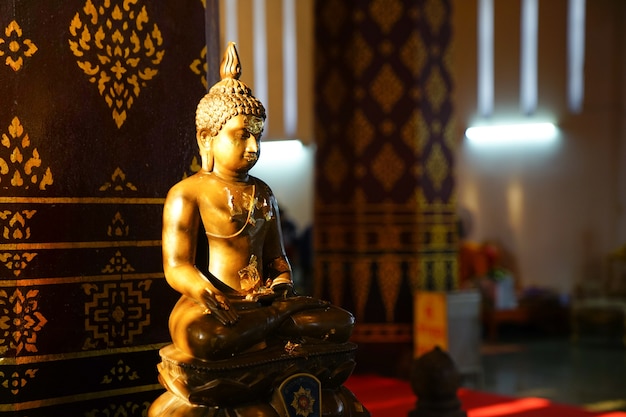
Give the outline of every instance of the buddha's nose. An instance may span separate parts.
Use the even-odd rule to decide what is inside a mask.
[[[255,136],[251,135],[250,136],[247,140],[246,145],[246,152],[251,153],[258,153],[259,149],[259,144]]]

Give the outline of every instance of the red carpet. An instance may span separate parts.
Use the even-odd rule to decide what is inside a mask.
[[[548,400],[539,398],[519,398],[509,397],[461,388],[458,395],[463,407],[469,417],[626,417],[626,412],[612,412],[596,413],[572,406],[552,403]],[[345,384],[367,408],[373,417],[407,417],[408,411],[415,409],[416,399],[408,381],[371,375],[353,375]]]

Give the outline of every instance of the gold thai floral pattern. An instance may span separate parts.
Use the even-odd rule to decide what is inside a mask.
[[[205,45],[200,54],[200,57],[196,59],[191,63],[190,68],[192,72],[200,76],[200,80],[205,89],[208,90],[207,73],[208,69],[207,56],[207,49]]]
[[[0,57],[5,57],[5,64],[10,67],[16,72],[23,68],[24,62],[24,57],[30,58],[37,52],[38,48],[29,38],[23,38],[23,34],[22,29],[18,23],[14,20],[4,29],[4,37],[0,36]]]
[[[37,148],[32,148],[29,136],[22,125],[18,117],[14,117],[6,133],[3,133],[0,142],[0,187],[6,189],[10,187],[28,189],[32,186],[42,190],[53,183],[53,177],[50,168],[42,168],[42,162]]]
[[[0,213],[0,229],[2,238],[6,240],[18,241],[30,239],[31,234],[31,230],[29,226],[27,226],[27,220],[29,220],[36,214],[37,210],[21,210],[14,212],[10,210],[2,210]]]
[[[115,191],[122,191],[124,190],[137,191],[136,186],[132,183],[126,180],[126,175],[121,168],[117,167],[111,176],[111,181],[106,181],[101,187],[100,185],[99,191],[106,191],[111,189]]]
[[[3,388],[8,389],[13,395],[17,395],[21,389],[28,383],[28,380],[33,379],[38,369],[26,369],[23,374],[18,371],[14,372],[9,375],[6,375],[2,372],[0,372],[0,377],[2,381],[0,384]]]
[[[108,374],[104,375],[101,384],[110,384],[114,382],[130,381],[139,379],[138,373],[123,361],[125,360],[119,359],[115,366],[111,368]]]
[[[117,282],[101,284],[82,284],[83,289],[86,295],[91,297],[90,301],[85,304],[85,330],[88,336],[82,349],[93,349],[99,347],[118,347],[132,344],[134,337],[141,334],[144,328],[150,324],[150,298],[145,294],[151,287],[152,280],[143,280],[141,281]]]
[[[142,0],[127,0],[123,1],[107,0],[95,1],[87,0],[82,10],[76,13],[69,27],[70,34],[69,45],[72,52],[77,59],[77,64],[88,77],[89,81],[97,86],[99,92],[112,112],[112,116],[117,127],[121,128],[127,118],[127,111],[131,108],[143,87],[158,74],[158,68],[165,54],[162,35],[157,25],[151,22],[146,6]]]
[[[38,332],[46,325],[47,319],[40,313],[38,301],[39,290],[33,289],[27,290],[25,294],[18,288],[11,295],[5,289],[0,289],[0,354],[4,354],[9,351],[14,351],[17,356],[24,351],[32,353],[38,351],[36,344]]]
[[[18,277],[21,273],[28,265],[37,255],[37,253],[31,252],[4,252],[0,254],[0,261],[4,266],[6,268],[12,272],[14,276]]]

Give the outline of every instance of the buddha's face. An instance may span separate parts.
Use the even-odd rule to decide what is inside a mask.
[[[217,135],[211,139],[211,145],[214,161],[214,165],[213,169],[217,174],[221,174],[225,176],[238,176],[245,175],[256,163],[260,155],[260,144],[264,121],[259,117],[247,115],[238,115],[229,119],[224,125]]]

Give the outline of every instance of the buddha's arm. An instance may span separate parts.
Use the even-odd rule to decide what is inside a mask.
[[[270,278],[272,282],[271,287],[286,285],[293,285],[291,267],[285,253],[283,242],[282,232],[280,226],[280,220],[278,207],[275,199],[271,197],[271,203],[273,206],[273,211],[277,214],[270,220],[268,233],[267,233],[264,246],[264,258],[268,262],[264,267],[265,274]]]
[[[195,266],[196,244],[200,216],[194,199],[187,198],[183,190],[179,190],[175,187],[168,195],[164,206],[162,238],[163,264],[166,280],[174,289],[202,304],[224,324],[233,324],[237,319],[237,314],[230,305],[227,298],[221,294]]]

